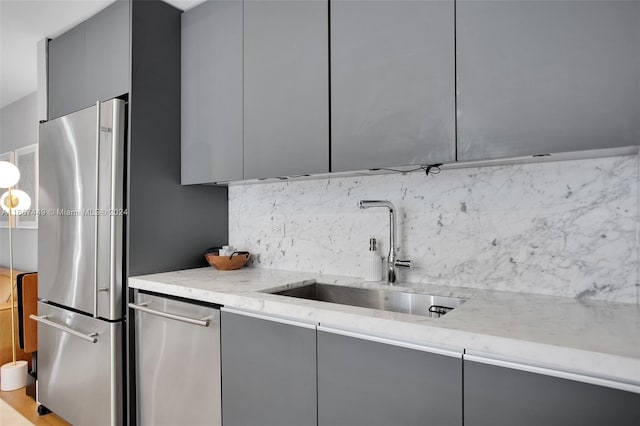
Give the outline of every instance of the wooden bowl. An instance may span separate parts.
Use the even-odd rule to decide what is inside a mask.
[[[231,256],[221,256],[211,253],[206,253],[205,257],[208,263],[215,268],[219,270],[236,270],[242,268],[248,261],[250,256],[248,253],[242,254],[234,254]]]

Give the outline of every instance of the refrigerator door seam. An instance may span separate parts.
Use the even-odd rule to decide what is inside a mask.
[[[94,245],[95,243],[94,252],[94,275],[95,279],[94,292],[94,308],[93,317],[98,319],[98,301],[99,283],[98,262],[99,258],[98,253],[98,235],[98,229],[99,225],[98,222],[99,214],[98,216],[99,202],[99,182],[100,148],[101,126],[101,102],[97,100],[96,105],[97,112],[96,113],[97,118],[96,129],[96,168],[96,186],[95,205],[94,218],[95,222],[94,227],[95,238]]]

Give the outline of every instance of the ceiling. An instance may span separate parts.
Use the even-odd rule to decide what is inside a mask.
[[[36,50],[37,42],[45,38],[54,38],[93,15],[115,0],[0,0],[0,108],[5,106],[37,90],[37,55]],[[169,3],[183,10],[187,10],[204,0],[165,0]]]

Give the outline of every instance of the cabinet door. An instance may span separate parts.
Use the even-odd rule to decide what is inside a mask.
[[[242,0],[210,0],[182,14],[182,53],[181,134],[182,184],[208,183],[243,179],[243,120],[242,92],[243,76],[243,11]]]
[[[118,0],[85,22],[85,67],[86,77],[85,106],[94,105],[98,100],[103,101],[125,94],[129,92],[129,32],[129,0]]]
[[[244,179],[329,172],[328,78],[328,0],[245,0],[244,5]]]
[[[521,370],[465,360],[464,365],[464,420],[466,426],[518,425],[523,426],[611,426],[636,425],[640,416],[640,394],[595,385]]]
[[[85,25],[82,23],[49,42],[48,73],[49,78],[48,87],[49,91],[48,95],[49,119],[53,119],[81,109],[85,107],[85,52],[84,48],[85,42]]]
[[[228,426],[309,426],[317,424],[316,384],[316,332],[314,326],[232,311],[223,309],[221,321],[223,425]]]
[[[462,425],[462,368],[461,353],[450,356],[434,353],[399,343],[383,343],[366,339],[325,331],[319,326],[317,335],[318,369],[318,426],[350,425],[378,426],[441,425]]]
[[[331,171],[343,171],[391,166],[455,161],[454,16],[454,0],[423,1],[401,0],[331,0]]]
[[[591,0],[568,1],[522,0],[491,1],[477,0],[457,0],[457,7],[458,153],[459,161],[635,145],[640,139],[640,85],[638,79],[640,67],[640,1],[609,1]]]

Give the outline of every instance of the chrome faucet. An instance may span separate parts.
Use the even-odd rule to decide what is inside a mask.
[[[388,208],[390,217],[390,235],[389,252],[387,260],[387,281],[391,286],[396,280],[397,276],[396,267],[411,268],[411,261],[407,260],[397,260],[396,255],[395,232],[396,234],[395,211],[395,207],[390,201],[382,200],[360,200],[359,205],[360,209],[363,209],[375,207],[383,207]]]

